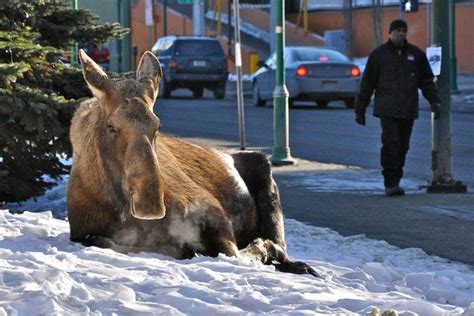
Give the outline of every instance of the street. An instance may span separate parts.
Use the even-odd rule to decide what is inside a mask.
[[[289,116],[290,149],[293,157],[314,161],[347,165],[379,170],[380,132],[379,120],[371,115],[372,107],[368,107],[367,126],[363,127],[355,124],[352,110],[345,109],[342,102],[334,102],[326,109],[316,109],[312,103],[301,103],[290,109]],[[239,149],[239,136],[237,106],[234,98],[228,96],[223,100],[215,100],[209,92],[205,93],[203,98],[198,100],[192,98],[191,92],[184,90],[177,90],[171,99],[158,99],[155,110],[161,120],[163,131],[181,137],[198,137],[215,139],[235,143],[235,149]],[[453,136],[452,153],[453,177],[468,185],[468,189],[474,187],[474,145],[472,139],[474,114],[469,113],[451,113],[451,131]],[[405,169],[405,176],[417,179],[420,185],[427,185],[432,179],[431,162],[431,114],[421,106],[420,117],[415,123]],[[245,128],[247,148],[261,150],[271,155],[273,143],[273,110],[271,104],[263,108],[253,106],[251,99],[245,98]]]

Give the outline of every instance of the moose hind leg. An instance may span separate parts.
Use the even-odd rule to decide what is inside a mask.
[[[283,214],[277,185],[273,179],[271,171],[271,164],[264,154],[253,152],[240,152],[232,155],[235,166],[248,188],[250,193],[254,199],[257,211],[259,230],[258,237],[270,240],[277,244],[285,251],[286,248],[284,233]]]

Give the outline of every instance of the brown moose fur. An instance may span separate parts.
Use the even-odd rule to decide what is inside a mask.
[[[261,153],[244,152],[228,155],[211,148],[190,143],[159,132],[160,121],[152,111],[162,74],[158,59],[149,52],[145,53],[138,68],[136,78],[113,82],[82,50],[80,54],[84,77],[95,97],[83,103],[75,113],[70,132],[73,149],[73,163],[67,190],[68,216],[72,240],[91,246],[107,247],[122,252],[152,251],[162,253],[179,259],[192,257],[197,254],[215,256],[221,253],[231,256],[242,256],[273,264],[282,271],[318,274],[305,263],[289,261],[286,254],[282,211],[277,187],[272,178],[270,165],[266,157]]]

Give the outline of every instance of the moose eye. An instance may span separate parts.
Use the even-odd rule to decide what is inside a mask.
[[[116,130],[113,126],[114,125],[108,124],[107,127],[108,131],[111,135],[115,136],[117,135],[117,131]]]

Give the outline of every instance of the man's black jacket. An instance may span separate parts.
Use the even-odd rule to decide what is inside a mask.
[[[360,91],[356,99],[355,108],[355,113],[359,115],[365,114],[366,107],[369,105],[373,91],[375,90],[375,95],[374,116],[410,119],[416,119],[418,116],[418,89],[420,88],[424,96],[431,104],[440,102],[438,91],[433,81],[434,77],[425,53],[417,47],[406,42],[402,48],[397,48],[390,40],[377,48],[370,54],[360,85]]]

